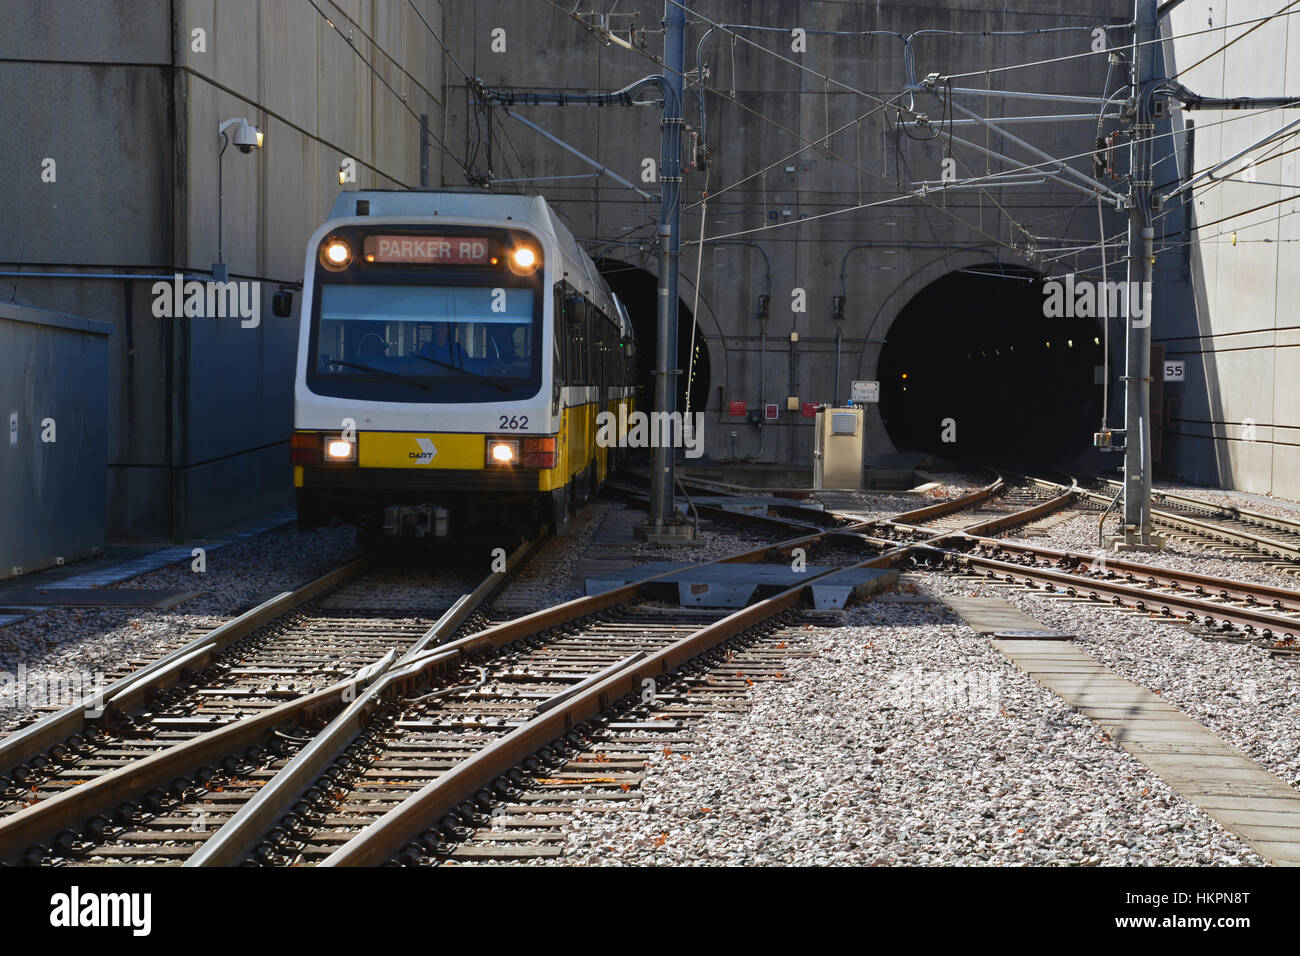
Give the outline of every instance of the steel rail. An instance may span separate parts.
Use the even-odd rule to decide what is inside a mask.
[[[995,481],[963,496],[894,515],[882,521],[887,525],[913,525],[917,522],[927,521],[932,518],[954,513],[991,497],[1005,487],[1003,479],[999,476]]]
[[[1068,551],[1000,539],[965,535],[978,545],[1010,552],[1060,561],[1072,561],[1091,570],[1114,571],[1145,580],[1149,584],[1157,584],[1164,580],[1170,585],[1197,587],[1239,599],[1260,598],[1291,605],[1295,612],[1300,615],[1300,592],[1275,586],[1250,582],[1113,558],[1108,555]],[[1078,573],[1077,568],[1065,569]]]
[[[459,601],[401,658],[384,672],[372,673],[359,699],[356,692],[366,684],[357,677],[163,750],[20,812],[0,826],[0,836],[20,846],[31,845],[81,821],[95,802],[112,804],[145,791],[174,776],[261,739],[274,726],[306,713],[338,712],[331,723],[199,849],[186,865],[229,865],[245,857],[258,840],[359,734],[383,703],[427,683],[430,676],[472,656],[625,601],[672,572],[652,576],[599,595],[576,599],[441,645],[536,545],[526,545],[510,557],[505,572],[495,573]],[[888,550],[861,563],[861,567],[893,565],[916,547],[855,532],[874,523],[857,521],[842,529],[827,529],[704,563],[756,562],[773,555],[787,556],[794,548],[842,534]],[[794,601],[813,580],[836,569],[828,569],[773,599],[740,611],[703,631],[718,634],[718,625],[749,621],[756,607],[775,608],[769,601]],[[1067,492],[1050,501],[972,527],[978,529],[1025,520],[1074,496]],[[968,495],[911,513],[951,512],[991,495],[1001,480]],[[573,694],[562,712],[591,703],[591,693]],[[121,683],[120,692],[135,695],[139,671]],[[179,670],[175,663],[187,657],[183,647],[161,671]],[[627,676],[621,668],[591,690]],[[803,523],[773,518],[770,522],[803,529]],[[961,534],[951,530],[929,538],[931,542]],[[200,650],[206,652],[215,632],[205,635]],[[261,611],[287,595],[282,595],[254,611]],[[644,666],[643,661],[627,663],[630,668]],[[662,652],[649,660],[664,660]]]
[[[975,536],[994,534],[1018,524],[1038,518],[1072,504],[1079,494],[1078,490],[1070,489],[1057,496],[1019,511],[996,517],[989,520],[968,526],[957,533]]]
[[[645,678],[656,679],[709,649],[798,604],[812,579],[834,572],[828,569],[795,587],[740,610],[689,635],[650,656],[631,661],[616,672],[536,716],[431,781],[374,822],[321,862],[321,866],[374,866],[388,860],[437,820],[466,799],[578,724],[597,715],[630,694],[635,700]]]
[[[1165,526],[1222,542],[1241,546],[1280,558],[1300,559],[1300,545],[1242,531],[1162,510],[1151,509],[1152,518]],[[1181,502],[1190,506],[1265,525],[1282,526],[1287,530],[1293,529],[1300,535],[1300,522],[1289,519],[1231,506],[1225,506],[1170,492],[1153,492],[1154,498]],[[1106,495],[1080,488],[1080,493],[1095,501],[1110,502]],[[1105,478],[1106,485],[1123,487],[1121,483]],[[1044,479],[1032,479],[1037,483],[1062,486]]]
[[[579,598],[500,624],[447,643],[442,643],[472,611],[463,598],[391,670],[375,681],[331,722],[266,785],[210,838],[199,851],[185,862],[185,866],[229,866],[246,858],[260,839],[363,732],[386,701],[411,693],[435,675],[484,652],[634,599],[643,588],[677,572],[666,571],[599,594]],[[787,556],[792,549],[843,533],[839,530],[824,530],[770,545],[765,545],[698,565],[729,563],[756,563],[774,554]],[[474,592],[485,596],[491,589],[486,581]],[[507,562],[510,568],[523,558],[519,551]],[[458,613],[457,625],[452,627],[447,619]],[[894,542],[879,542],[898,551]],[[791,521],[784,524],[798,528],[803,524]],[[883,555],[868,560],[878,562]]]
[[[523,544],[509,557],[504,571],[492,573],[471,592],[461,597],[399,660],[394,653],[359,670],[353,677],[316,692],[232,722],[139,759],[0,820],[0,854],[13,854],[15,846],[28,846],[83,821],[98,808],[114,806],[205,764],[214,755],[221,758],[263,739],[275,725],[346,707],[357,700],[358,691],[375,681],[383,682],[386,672],[418,658],[427,658],[429,646],[458,629],[498,585],[540,545],[540,540]],[[149,674],[138,671],[116,683],[112,699],[125,705],[137,700],[151,687],[167,686],[179,679],[179,670],[210,660],[213,654],[271,620],[338,585],[374,562],[368,554],[295,590],[281,594],[224,626],[231,629],[222,637],[219,628],[151,665]],[[195,642],[203,646],[188,650]]]
[[[216,654],[291,610],[361,573],[373,563],[374,555],[362,555],[294,590],[283,592],[162,657],[122,677],[103,689],[22,728],[0,741],[0,771],[7,771],[84,730],[94,719],[86,715],[102,712],[104,701],[125,712],[144,704],[148,690],[168,688],[177,683],[183,666],[202,667]]]
[[[437,672],[526,637],[630,600],[647,587],[675,572],[656,574],[602,594],[576,599],[434,648],[394,669],[344,712],[227,823],[185,865],[233,865],[246,858],[260,840],[329,766],[359,737],[384,702],[413,692]],[[589,688],[600,686],[644,657],[640,653],[569,688],[539,707],[541,715],[556,711],[583,696]],[[822,532],[774,545],[760,547],[704,564],[754,562],[775,552],[785,554],[795,546],[834,536],[835,532]],[[893,550],[866,560],[860,566],[888,565],[900,559],[907,550],[891,542],[880,542]],[[828,567],[793,589],[797,594],[813,580],[840,569]]]
[[[1167,617],[1174,617],[1173,608],[1182,609],[1184,619],[1212,626],[1225,622],[1252,632],[1258,629],[1264,637],[1279,636],[1294,638],[1300,631],[1300,621],[1264,611],[1218,604],[1205,600],[1174,594],[1154,593],[1137,586],[1108,580],[1082,577],[1067,571],[1018,564],[971,554],[956,555],[958,561],[968,567],[978,567],[1001,573],[1004,579],[1013,584],[1017,579],[1046,582],[1070,594],[1106,593],[1112,596],[1112,603],[1122,604],[1126,601],[1140,610],[1148,610],[1153,604]]]
[[[243,718],[140,759],[0,820],[0,853],[12,853],[11,844],[24,848],[81,823],[98,809],[119,804],[179,776],[183,776],[213,759],[223,757],[262,740],[273,727],[291,721],[342,708],[345,712],[358,703],[357,693],[369,684],[386,684],[387,673],[414,660],[430,662],[429,646],[454,633],[509,574],[541,544],[541,540],[524,543],[507,560],[505,571],[491,573],[471,593],[464,595],[398,660],[394,653],[359,670],[353,677],[314,693]],[[283,613],[346,579],[338,576],[357,562],[317,579],[297,591],[278,596],[255,609],[262,623],[273,610]],[[170,674],[210,654],[213,632],[204,638],[204,647],[186,654],[183,647],[171,664],[158,670],[158,675]],[[145,688],[136,686],[136,672],[121,693],[134,696]],[[282,600],[291,594],[300,599],[286,605]],[[319,734],[306,749],[318,750]]]
[[[1248,509],[1239,508],[1233,505],[1222,505],[1174,492],[1166,492],[1157,491],[1152,494],[1156,499],[1178,502],[1190,506],[1264,524],[1278,526],[1300,535],[1300,520],[1292,519],[1277,515],[1273,515]],[[1105,479],[1107,485],[1122,487],[1122,484],[1111,479]]]
[[[493,572],[445,612],[390,670],[374,679],[357,697],[355,683],[349,704],[270,780],[257,794],[226,821],[182,866],[231,866],[246,858],[261,837],[309,789],[314,781],[355,741],[394,690],[417,674],[427,674],[443,669],[463,653],[453,646],[440,646],[457,631],[518,566],[532,556],[543,539],[522,544],[507,560],[505,571]]]
[[[89,817],[163,786],[210,763],[260,742],[278,726],[301,723],[344,704],[354,685],[347,680],[213,730],[79,784],[0,820],[0,859],[11,862],[21,859],[27,848],[47,841],[63,830],[80,828]]]

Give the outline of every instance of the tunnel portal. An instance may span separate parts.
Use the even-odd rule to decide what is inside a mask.
[[[1102,330],[1096,318],[1045,317],[1043,283],[1039,276],[992,264],[954,271],[927,285],[904,307],[889,330],[879,358],[880,411],[888,433],[900,451],[923,451],[961,462],[1066,466],[1088,453],[1101,413],[1101,390],[1095,371],[1103,362]]]

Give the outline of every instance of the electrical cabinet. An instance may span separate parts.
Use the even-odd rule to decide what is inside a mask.
[[[862,407],[823,407],[816,411],[813,472],[815,488],[833,490],[862,490],[863,439],[864,423]]]

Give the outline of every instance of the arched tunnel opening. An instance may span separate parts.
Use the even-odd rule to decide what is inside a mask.
[[[636,341],[636,358],[641,407],[650,410],[655,408],[654,371],[656,366],[658,281],[654,274],[622,261],[611,259],[596,259],[596,266],[627,309],[633,324]],[[711,377],[707,345],[701,329],[695,328],[695,361],[689,384],[691,411],[703,411],[707,404]],[[692,311],[679,301],[677,358],[674,367],[681,369],[676,407],[679,411],[684,408],[690,362]]]
[[[906,305],[889,330],[879,358],[880,410],[887,432],[900,451],[927,452],[956,462],[1067,467],[1089,454],[1101,413],[1101,390],[1096,383],[1095,368],[1103,363],[1102,329],[1095,318],[1045,317],[1042,277],[992,264],[949,273],[924,288]]]

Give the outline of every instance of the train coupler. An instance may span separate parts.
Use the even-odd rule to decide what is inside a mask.
[[[450,524],[450,512],[448,508],[428,505],[414,505],[410,506],[388,506],[384,511],[382,528],[385,535],[394,537],[411,536],[418,538],[423,538],[428,536],[445,537],[449,534]]]

